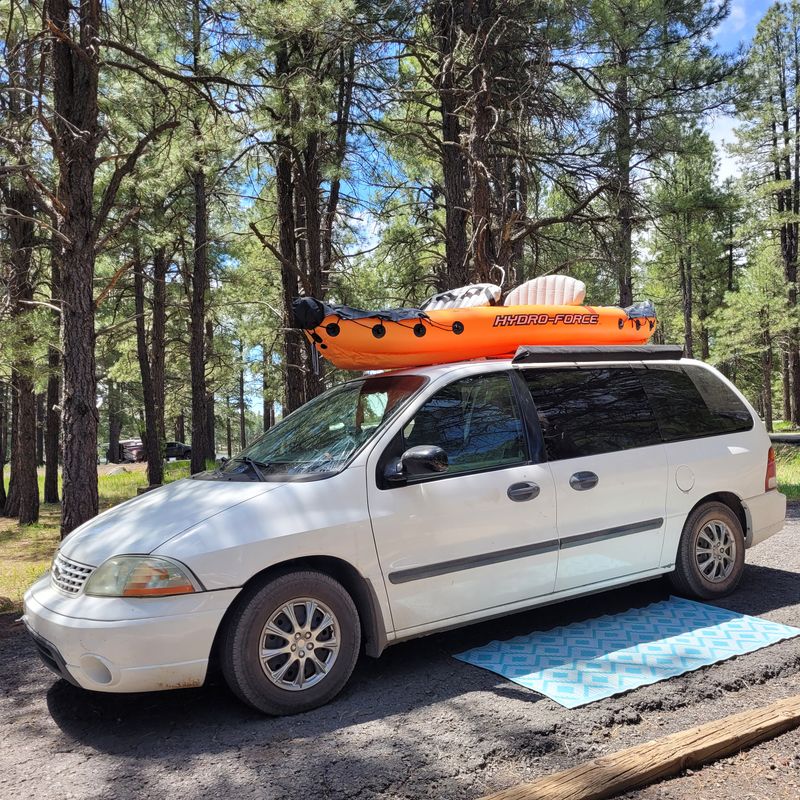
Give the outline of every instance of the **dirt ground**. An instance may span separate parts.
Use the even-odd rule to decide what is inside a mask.
[[[621,610],[665,598],[670,591],[665,581],[656,581],[403,644],[389,649],[380,660],[362,659],[347,690],[329,706],[298,717],[267,719],[239,704],[218,681],[202,689],[148,695],[122,696],[85,693],[55,678],[41,665],[23,631],[7,615],[0,626],[0,798],[10,800],[167,798],[343,798],[472,798],[580,763],[587,759],[800,692],[800,638],[572,711],[495,675],[454,660],[451,654],[485,642]],[[714,765],[627,795],[628,800],[680,799],[795,800],[800,797],[800,732],[796,731]],[[784,533],[748,552],[748,566],[740,589],[720,605],[800,627],[800,508],[794,506]]]

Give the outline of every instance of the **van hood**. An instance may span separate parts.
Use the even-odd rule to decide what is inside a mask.
[[[146,493],[116,506],[83,524],[66,537],[59,551],[68,558],[90,566],[98,566],[113,555],[150,553],[171,538],[199,523],[232,507],[277,488],[280,483],[217,481],[183,479]]]

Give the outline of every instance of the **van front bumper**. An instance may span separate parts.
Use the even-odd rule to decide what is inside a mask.
[[[214,638],[227,608],[240,590],[235,589],[162,598],[102,598],[85,596],[65,597],[50,584],[48,575],[32,586],[25,595],[23,620],[46,667],[83,689],[118,693],[161,690],[199,686],[204,682]]]
[[[784,526],[786,511],[786,496],[777,490],[772,490],[743,501],[748,523],[748,530],[747,547],[756,545],[782,530]]]

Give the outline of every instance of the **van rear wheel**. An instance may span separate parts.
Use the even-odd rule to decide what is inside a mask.
[[[326,574],[314,571],[304,571],[285,574],[256,586],[243,596],[226,625],[221,641],[221,657],[223,673],[230,688],[244,702],[267,714],[285,715],[303,712],[327,703],[344,687],[351,675],[358,657],[361,637],[359,616],[353,601],[342,585]]]
[[[676,570],[669,576],[673,586],[680,594],[699,599],[711,599],[724,596],[735,590],[743,573],[745,557],[745,541],[740,519],[727,505],[717,502],[709,502],[697,507],[687,518],[682,534],[676,560]]]

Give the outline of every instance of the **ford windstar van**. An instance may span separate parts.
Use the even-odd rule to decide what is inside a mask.
[[[337,386],[300,408],[220,468],[166,486],[116,506],[80,527],[63,541],[48,573],[25,596],[24,620],[46,664],[64,679],[91,691],[134,692],[202,685],[211,657],[218,660],[229,686],[243,701],[271,715],[309,710],[332,699],[346,683],[362,650],[376,658],[390,644],[436,631],[668,574],[677,592],[696,598],[716,599],[734,590],[742,574],[746,550],[782,529],[786,498],[776,490],[775,460],[764,425],[745,398],[719,372],[668,347],[618,348],[522,348],[514,359],[459,363],[362,377]]]

